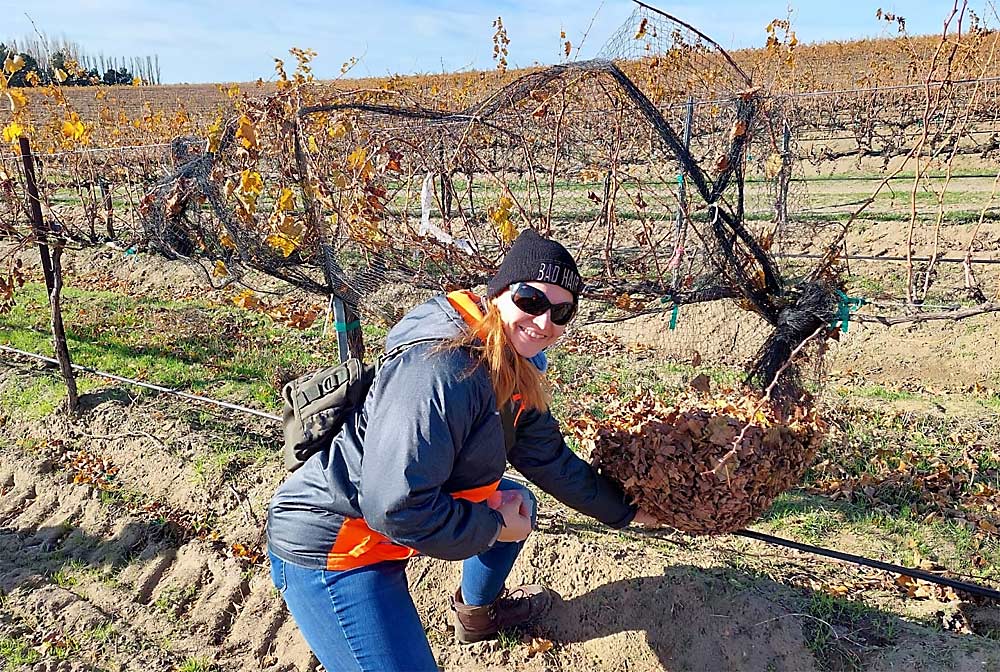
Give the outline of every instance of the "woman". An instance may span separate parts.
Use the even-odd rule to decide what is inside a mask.
[[[271,501],[268,523],[268,544],[274,582],[315,655],[328,670],[437,670],[435,662],[408,589],[404,561],[418,552],[441,559],[464,561],[461,584],[452,598],[453,619],[458,640],[471,643],[492,637],[502,628],[527,623],[543,615],[552,600],[547,588],[525,585],[507,592],[503,584],[535,520],[535,499],[528,489],[502,477],[508,461],[537,486],[573,508],[618,529],[634,522],[651,523],[650,517],[627,502],[621,490],[568,449],[549,410],[542,351],[560,337],[575,314],[582,283],[575,262],[565,247],[528,229],[517,238],[491,282],[484,300],[466,291],[436,297],[407,314],[387,335],[386,350],[398,353],[382,365],[363,406],[327,449],[314,455],[282,484]],[[506,434],[501,411],[514,420]]]

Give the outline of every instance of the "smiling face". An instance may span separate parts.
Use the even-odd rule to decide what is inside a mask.
[[[521,310],[511,301],[511,293],[509,288],[492,300],[498,309],[506,336],[517,354],[526,358],[532,357],[550,345],[564,333],[566,327],[554,324],[551,320],[550,311],[546,310],[543,314],[535,316]],[[529,285],[543,291],[552,304],[571,302],[574,298],[571,292],[557,285],[530,281]]]

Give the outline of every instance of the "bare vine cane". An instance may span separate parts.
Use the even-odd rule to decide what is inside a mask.
[[[765,404],[770,402],[772,394],[776,388],[780,378],[788,368],[792,366],[797,356],[812,339],[829,330],[829,325],[822,325],[805,339],[793,350],[788,359],[778,370],[774,378],[765,390],[763,395],[750,414],[752,418]],[[703,475],[711,474],[718,477],[720,470],[724,472],[728,483],[731,470],[725,468],[728,461],[737,455],[739,447],[745,436],[746,432],[752,424],[746,423],[740,433],[734,440],[729,451],[719,459],[718,463],[714,468],[703,473]]]

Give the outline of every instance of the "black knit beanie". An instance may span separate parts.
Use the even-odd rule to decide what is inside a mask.
[[[488,298],[493,299],[514,283],[535,281],[558,285],[571,292],[576,300],[583,286],[575,261],[567,250],[558,242],[543,238],[533,229],[527,228],[515,240],[496,273],[488,283]]]

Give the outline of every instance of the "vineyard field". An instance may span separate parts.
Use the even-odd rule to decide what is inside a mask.
[[[817,441],[794,443],[779,431],[752,447],[743,431],[672,420],[670,427],[701,427],[723,457],[685,445],[701,489],[719,501],[740,501],[754,485],[781,484],[729,530],[607,529],[542,495],[538,532],[530,535],[509,581],[548,584],[558,595],[546,621],[469,647],[456,644],[448,613],[460,565],[416,556],[407,567],[411,591],[438,663],[446,672],[681,671],[866,672],[1000,669],[1000,602],[970,590],[913,578],[914,570],[1000,590],[1000,33],[963,9],[963,31],[908,37],[896,16],[879,14],[891,38],[803,45],[780,19],[767,26],[767,47],[728,53],[693,27],[642,6],[593,60],[494,71],[353,78],[350,59],[335,81],[314,78],[315,51],[297,47],[258,82],[92,87],[10,85],[19,65],[9,58],[0,74],[0,614],[0,669],[37,672],[311,672],[320,669],[272,584],[264,541],[268,502],[282,478],[282,385],[348,354],[377,358],[388,330],[408,309],[443,289],[482,288],[517,235],[529,227],[563,242],[577,259],[584,285],[578,315],[548,353],[554,408],[571,449],[603,466],[590,430],[611,418],[629,428],[643,424],[627,410],[652,394],[665,405],[697,396],[715,421],[738,394],[753,419],[780,408],[778,431],[810,417]],[[629,460],[638,440],[613,445],[633,480],[682,502],[690,478],[654,479],[660,458]],[[825,559],[801,543],[891,564],[890,570]],[[755,469],[745,466],[779,448],[799,459],[795,467]],[[77,365],[75,411],[68,359]]]

